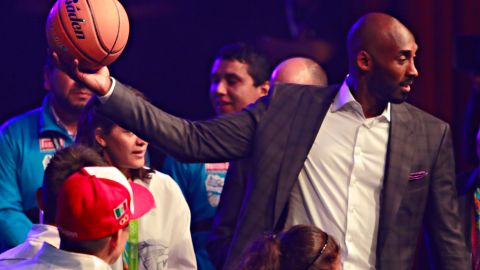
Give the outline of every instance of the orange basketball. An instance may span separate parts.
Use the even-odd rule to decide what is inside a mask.
[[[46,28],[47,39],[49,46],[63,58],[77,58],[80,64],[80,68],[94,70],[106,65],[109,65],[119,57],[126,45],[129,33],[129,23],[127,13],[121,4],[116,0],[57,0],[51,10],[47,19]]]

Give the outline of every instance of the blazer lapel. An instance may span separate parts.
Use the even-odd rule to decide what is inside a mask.
[[[298,175],[302,167],[319,130],[321,124],[332,101],[339,89],[339,86],[326,88],[305,92],[298,104],[292,124],[289,131],[286,147],[278,176],[276,196],[275,197],[273,226],[277,227],[279,219],[283,212],[290,195],[291,190],[294,184],[297,180]]]
[[[407,185],[411,168],[411,161],[413,156],[415,145],[414,137],[412,134],[415,129],[416,122],[411,115],[405,106],[401,104],[392,104],[391,115],[391,121],[388,146],[384,182],[381,201],[378,240],[377,250],[381,250],[382,246],[391,225],[395,221],[395,217],[399,209],[405,189]]]

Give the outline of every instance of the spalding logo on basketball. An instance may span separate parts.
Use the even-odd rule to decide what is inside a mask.
[[[46,28],[47,39],[49,46],[63,58],[77,58],[80,64],[80,68],[94,70],[98,69],[103,66],[108,65],[117,59],[125,47],[128,39],[129,31],[129,24],[128,17],[124,8],[117,0],[57,0],[51,10],[47,19]]]

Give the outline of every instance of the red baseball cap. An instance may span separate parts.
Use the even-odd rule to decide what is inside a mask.
[[[72,239],[79,240],[89,240],[98,239],[110,235],[127,226],[130,220],[139,218],[145,214],[154,207],[154,200],[153,196],[147,188],[127,180],[123,173],[114,167],[85,167],[67,178],[59,192],[57,201],[56,224],[62,234]]]

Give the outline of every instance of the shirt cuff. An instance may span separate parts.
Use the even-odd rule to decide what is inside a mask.
[[[112,82],[111,86],[109,90],[106,94],[102,96],[98,96],[98,98],[102,104],[107,102],[113,93],[114,88],[116,84],[116,80],[112,77],[110,77],[110,78]]]

